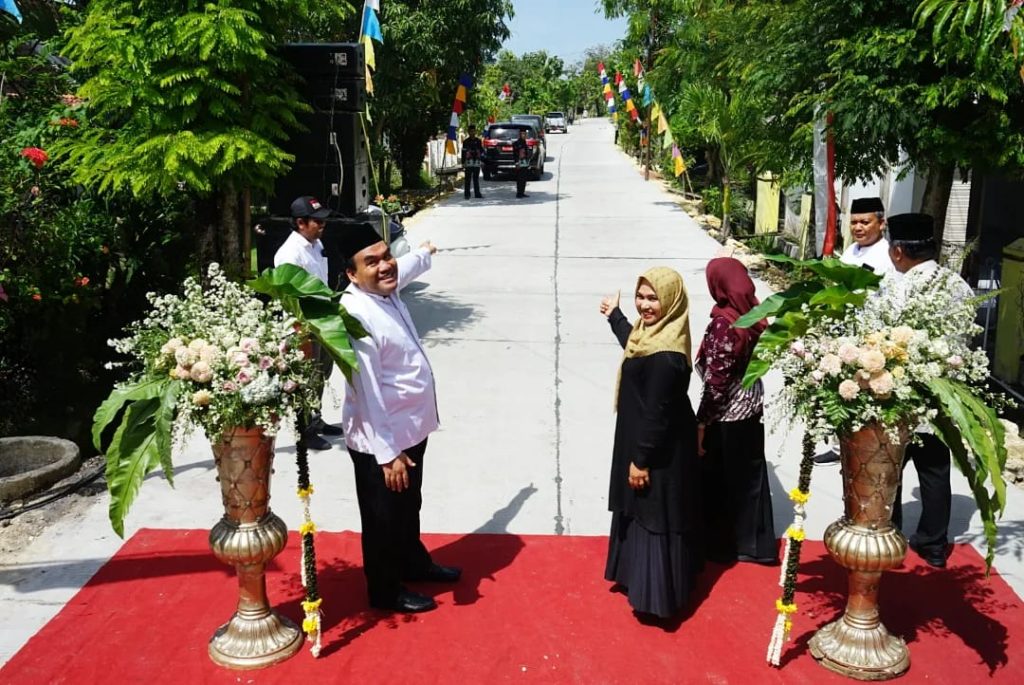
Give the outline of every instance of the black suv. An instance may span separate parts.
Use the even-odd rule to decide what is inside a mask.
[[[491,124],[485,129],[483,139],[484,152],[483,161],[483,177],[488,180],[501,171],[513,172],[515,168],[512,144],[519,136],[519,132],[524,129],[527,133],[527,144],[531,150],[530,167],[533,180],[539,180],[544,172],[544,158],[542,154],[542,146],[536,130],[532,125],[516,122],[500,122]]]

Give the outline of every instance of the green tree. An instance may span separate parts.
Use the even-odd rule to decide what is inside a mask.
[[[425,144],[431,136],[447,128],[459,76],[465,72],[478,79],[482,76],[485,62],[496,53],[509,32],[506,21],[513,13],[511,0],[389,0],[381,3],[381,24],[385,43],[376,50],[377,71],[374,76],[375,92],[371,105],[375,140],[386,143],[401,175],[403,186],[412,187],[418,184]]]
[[[200,238],[198,247],[200,262],[220,261],[231,274],[243,273],[242,235],[249,189],[270,189],[275,178],[286,170],[293,158],[280,146],[297,125],[296,114],[305,108],[286,64],[275,55],[275,46],[299,34],[294,27],[315,8],[312,0],[138,0],[91,0],[82,23],[69,31],[66,55],[71,59],[74,73],[83,79],[79,94],[88,101],[88,125],[58,150],[76,181],[103,192],[127,190],[138,197],[193,197]],[[331,11],[337,20],[354,10],[349,4],[333,2]]]

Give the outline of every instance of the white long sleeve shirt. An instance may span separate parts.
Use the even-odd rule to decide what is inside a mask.
[[[374,455],[380,464],[389,463],[403,451],[420,443],[439,426],[433,373],[409,312],[399,295],[402,288],[430,268],[432,261],[429,249],[419,248],[398,259],[398,289],[387,298],[364,291],[352,283],[344,292],[342,302],[348,311],[363,324],[369,336],[352,340],[359,366],[346,390],[342,422],[348,447],[359,452]]]
[[[278,267],[285,263],[297,266],[317,277],[324,283],[329,285],[328,278],[328,261],[324,253],[324,247],[320,239],[310,242],[297,231],[293,230],[287,239],[277,251],[274,257],[274,266]]]
[[[856,266],[868,266],[877,274],[883,277],[891,273],[895,273],[895,268],[888,254],[889,243],[883,236],[875,243],[866,247],[862,247],[855,242],[845,250],[840,257],[841,262]]]

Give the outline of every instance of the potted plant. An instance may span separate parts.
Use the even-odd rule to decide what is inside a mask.
[[[124,518],[148,473],[160,466],[173,485],[172,444],[198,427],[206,433],[214,453],[226,513],[210,533],[211,547],[218,558],[237,567],[240,594],[238,612],[212,637],[208,651],[215,662],[234,668],[258,668],[290,657],[302,643],[300,630],[270,609],[265,590],[264,565],[284,548],[288,528],[268,507],[275,434],[285,419],[305,417],[319,402],[319,387],[314,381],[316,370],[302,349],[309,335],[325,345],[347,376],[356,365],[349,336],[365,334],[325,285],[301,269],[290,265],[265,272],[256,285],[269,285],[280,297],[264,304],[253,289],[228,280],[215,263],[208,268],[206,288],[195,278],[186,279],[181,295],[150,295],[151,309],[146,317],[128,327],[125,338],[110,341],[115,350],[127,358],[128,375],[95,412],[93,443],[107,458],[106,476],[110,497],[109,515],[114,531],[123,536]],[[306,631],[319,645],[319,603],[314,578],[306,580]],[[312,545],[313,524],[307,518],[302,527],[304,564],[315,567]],[[300,497],[311,493],[304,450],[300,444]]]
[[[832,260],[802,262],[783,257],[771,258],[794,266],[801,278],[789,290],[769,298],[735,324],[746,327],[766,316],[777,317],[762,336],[744,382],[749,385],[773,367],[780,371],[785,385],[775,405],[785,417],[805,423],[804,458],[799,486],[792,492],[797,518],[788,531],[782,597],[777,604],[779,613],[768,656],[777,665],[795,607],[793,600],[814,443],[839,436],[846,515],[826,529],[825,542],[833,559],[849,570],[850,594],[845,616],[818,631],[810,643],[812,653],[828,668],[861,680],[894,677],[909,668],[909,656],[902,640],[889,634],[878,618],[877,591],[882,572],[901,564],[908,542],[891,523],[892,507],[901,476],[905,449],[917,426],[928,425],[950,449],[953,459],[970,483],[984,526],[988,549],[985,564],[991,566],[996,539],[996,518],[1005,508],[1005,484],[1001,475],[1006,458],[1003,427],[995,413],[1002,401],[985,391],[989,361],[983,350],[973,348],[969,340],[981,329],[975,324],[976,300],[958,299],[947,282],[950,272],[936,271],[912,300],[895,306],[888,296],[868,297],[880,279],[868,271]]]

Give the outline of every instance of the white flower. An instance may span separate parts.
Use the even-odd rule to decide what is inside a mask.
[[[213,374],[210,365],[206,362],[199,360],[191,367],[190,374],[192,380],[198,383],[209,383],[212,379]]]
[[[219,347],[212,345],[206,345],[199,352],[200,361],[205,362],[211,366],[215,364],[220,360],[222,353]]]
[[[196,338],[189,343],[188,347],[197,353],[199,353],[204,347],[208,346],[208,342],[201,338]]]
[[[199,390],[192,394],[191,401],[198,406],[205,406],[209,405],[212,399],[212,394],[207,390]]]
[[[849,343],[843,343],[839,348],[838,355],[844,364],[856,364],[862,351],[856,346]]]
[[[908,345],[912,340],[914,336],[914,331],[910,326],[901,325],[892,329],[889,336],[893,343],[903,346]]]
[[[844,380],[839,384],[838,391],[841,397],[846,401],[850,401],[857,397],[860,391],[860,387],[857,382],[850,380]]]
[[[882,371],[885,367],[885,356],[881,351],[875,350],[866,350],[861,353],[858,359],[859,364],[863,369],[869,373],[876,373]]]
[[[939,357],[946,357],[950,355],[950,348],[948,342],[944,339],[933,340],[931,345],[932,352]]]
[[[182,346],[177,349],[174,354],[176,362],[181,366],[187,368],[191,367],[199,358],[197,352],[188,347]]]
[[[230,361],[233,366],[239,368],[243,368],[250,365],[250,361],[248,355],[242,351],[237,351],[231,356]]]
[[[259,405],[271,403],[276,399],[280,392],[281,388],[278,378],[265,373],[259,373],[246,385],[240,391],[243,403],[253,405]]]
[[[884,399],[888,397],[892,392],[894,387],[894,379],[891,373],[884,371],[883,372],[872,375],[868,383],[870,390],[878,397]]]
[[[802,357],[805,353],[806,349],[804,343],[800,340],[795,340],[790,346],[790,350],[795,356]]]
[[[179,365],[175,369],[171,371],[171,376],[180,380],[186,380],[190,378],[190,370],[184,367]]]
[[[169,356],[174,355],[177,350],[182,347],[184,343],[180,338],[174,337],[167,341],[160,349],[161,354]]]
[[[811,372],[810,376],[815,384],[819,384],[825,378],[825,374],[821,369],[817,369]]]
[[[841,373],[842,367],[842,361],[839,356],[830,353],[825,355],[822,359],[819,365],[820,370],[832,376],[837,376]]]
[[[244,351],[248,353],[258,352],[259,348],[259,342],[257,339],[250,337],[244,337],[239,342],[238,346]]]
[[[958,368],[962,367],[964,363],[964,359],[959,355],[952,355],[946,359],[946,363],[950,366],[954,368]]]

